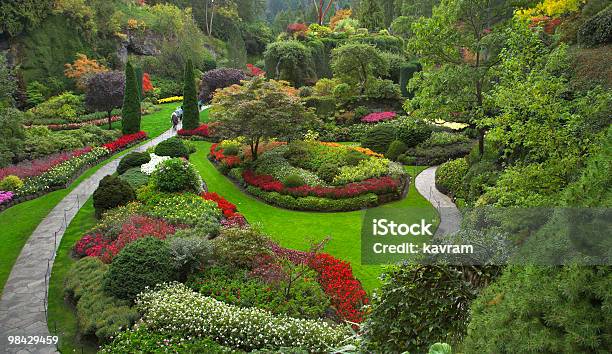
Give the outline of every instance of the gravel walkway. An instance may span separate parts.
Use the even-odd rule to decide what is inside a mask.
[[[453,233],[459,230],[460,223],[462,218],[460,213],[456,206],[450,198],[439,191],[435,185],[435,175],[438,165],[425,170],[416,177],[415,184],[417,190],[422,195],[436,208],[440,216],[440,224],[436,232],[436,236],[446,234]]]
[[[47,315],[46,308],[48,285],[48,281],[57,249],[67,226],[78,212],[83,203],[87,201],[97,187],[102,178],[115,172],[121,158],[118,157],[102,167],[91,176],[82,182],[61,201],[55,207],[38,226],[25,245],[12,269],[9,277],[5,285],[0,303],[0,352],[19,353],[57,353],[55,345],[43,344],[33,344],[45,340],[50,334],[47,325]],[[175,131],[170,130],[138,147],[133,151],[143,151],[175,135]],[[32,344],[9,345],[9,336],[19,336],[21,341],[31,342]]]

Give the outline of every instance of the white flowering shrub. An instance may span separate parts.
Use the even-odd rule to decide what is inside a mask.
[[[299,319],[274,315],[267,311],[255,308],[242,308],[222,302],[195,292],[180,283],[172,283],[159,286],[154,290],[140,294],[136,301],[137,308],[143,315],[143,324],[150,330],[166,334],[179,333],[187,336],[208,337],[223,345],[247,350],[288,347],[300,348],[313,352],[328,352],[332,348],[347,344],[350,339],[349,327],[333,326],[323,321]]]
[[[151,154],[150,153],[151,159],[148,163],[141,165],[141,172],[145,174],[150,175],[154,172],[157,166],[161,163],[167,160],[171,159],[171,157],[167,156],[159,156],[155,154]]]

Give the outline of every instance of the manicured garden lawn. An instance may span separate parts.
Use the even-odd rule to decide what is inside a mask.
[[[14,263],[28,238],[48,213],[83,180],[95,173],[99,168],[119,155],[114,155],[97,166],[90,169],[76,180],[68,189],[59,190],[33,200],[19,204],[0,213],[0,229],[5,230],[0,237],[0,271],[0,296]],[[176,107],[176,103],[163,105],[161,110],[143,117],[141,126],[150,138],[156,137],[171,127],[169,116]]]
[[[331,240],[324,251],[343,260],[351,262],[356,277],[362,282],[365,289],[370,292],[379,286],[378,277],[381,273],[383,267],[378,265],[361,265],[360,235],[363,211],[336,213],[300,212],[277,208],[255,199],[245,194],[227,178],[219,172],[207,158],[211,143],[205,142],[197,142],[197,152],[190,157],[190,161],[195,165],[205,181],[210,191],[217,192],[231,202],[237,205],[238,209],[247,219],[252,224],[259,224],[261,228],[282,246],[294,249],[308,250],[312,242],[318,242],[329,236]],[[416,214],[410,216],[411,220],[430,219],[435,218],[436,212],[429,202],[418,193],[414,187],[414,177],[412,181],[408,195],[405,199],[379,207],[382,208],[412,208],[407,210]],[[425,167],[406,168],[412,177],[422,171]]]

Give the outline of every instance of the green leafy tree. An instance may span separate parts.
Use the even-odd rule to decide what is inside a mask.
[[[141,117],[140,97],[138,91],[138,85],[134,69],[131,63],[129,61],[126,66],[125,77],[125,86],[122,113],[122,130],[123,134],[132,134],[140,131]]]
[[[332,57],[332,68],[334,75],[338,77],[344,82],[355,85],[359,88],[360,94],[363,94],[369,83],[374,79],[387,75],[389,66],[381,52],[371,45],[367,44],[353,43],[349,43],[333,50]]]
[[[193,69],[193,65],[191,60],[188,60],[184,72],[184,87],[183,94],[184,98],[183,105],[183,128],[187,130],[192,130],[198,128],[200,124],[199,119],[199,113],[197,99],[197,94]]]
[[[313,117],[312,113],[305,108],[298,95],[296,90],[285,83],[273,80],[267,81],[260,77],[255,77],[240,86],[235,85],[224,89],[215,95],[213,101],[213,110],[212,114],[220,124],[218,131],[227,138],[245,137],[251,149],[253,160],[257,159],[259,146],[264,140],[272,138],[289,139],[298,135],[304,125],[308,123]]]
[[[406,107],[410,111],[417,109],[425,117],[463,122],[478,130],[480,155],[484,152],[484,136],[487,129],[482,120],[494,114],[485,106],[485,95],[492,89],[493,68],[500,63],[498,54],[503,42],[503,21],[509,14],[509,6],[504,2],[492,0],[446,0],[433,9],[432,17],[420,19],[412,25],[413,36],[409,39],[408,48],[420,57],[425,69],[411,81],[411,87],[416,90],[415,96]]]
[[[362,26],[367,28],[372,31],[377,31],[385,27],[385,14],[379,0],[361,0],[358,9],[357,14],[357,18]]]
[[[51,12],[54,2],[46,0],[23,0],[19,1],[2,1],[0,4],[0,33],[6,33],[11,36],[15,36],[19,34],[26,28],[31,29],[39,25]]]

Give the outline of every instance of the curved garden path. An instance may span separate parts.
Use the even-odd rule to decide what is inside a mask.
[[[426,169],[418,175],[415,180],[415,186],[419,193],[427,199],[437,210],[440,216],[440,223],[435,236],[446,234],[453,233],[459,230],[461,219],[461,215],[456,206],[450,198],[438,190],[435,185],[435,176],[438,166],[434,166]]]
[[[105,165],[71,191],[65,198],[61,200],[38,226],[28,240],[12,269],[4,288],[0,302],[0,352],[21,353],[57,353],[55,345],[37,344],[31,344],[9,345],[8,336],[20,336],[26,340],[32,339],[36,343],[38,338],[50,336],[47,324],[47,314],[46,310],[48,283],[56,252],[66,228],[82,206],[94,192],[102,178],[107,175],[115,172],[121,157],[118,157]],[[169,130],[138,147],[132,151],[143,151],[175,135],[177,131]]]

